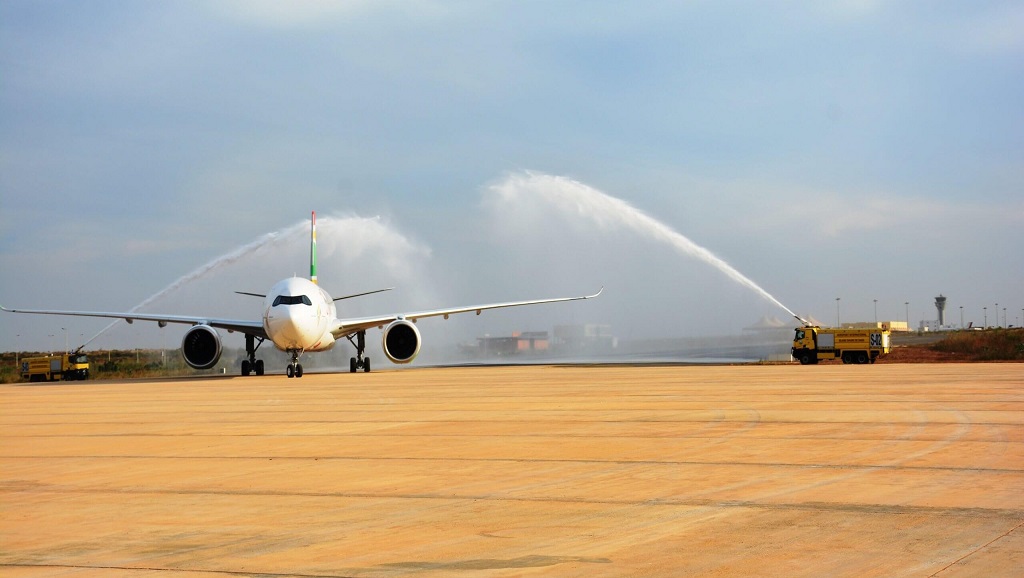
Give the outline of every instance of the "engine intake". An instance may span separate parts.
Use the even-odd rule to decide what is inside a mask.
[[[212,368],[220,360],[222,349],[219,334],[211,326],[199,324],[194,326],[185,333],[182,343],[182,354],[187,364],[193,368],[203,370]]]
[[[389,324],[382,333],[382,348],[388,359],[395,363],[402,364],[411,362],[419,353],[421,342],[420,334],[414,323],[403,319],[399,319]]]

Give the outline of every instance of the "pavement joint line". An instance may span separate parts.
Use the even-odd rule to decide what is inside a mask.
[[[321,574],[310,574],[289,572],[283,573],[252,571],[222,570],[187,568],[131,566],[73,564],[17,563],[0,563],[0,568],[43,568],[73,570],[106,570],[158,572],[193,573],[213,575],[242,576],[257,578],[355,578],[355,575]]]
[[[0,459],[52,459],[63,460],[86,459],[167,460],[220,460],[297,461],[371,461],[450,462],[525,463],[609,464],[632,465],[758,467],[773,467],[807,469],[861,470],[908,470],[1024,474],[1024,469],[936,466],[910,466],[894,464],[810,464],[788,463],[689,461],[639,460],[550,459],[540,458],[497,458],[437,457],[345,456],[257,456],[165,455],[157,456],[135,455],[71,455],[61,456],[53,455],[33,456],[29,455],[11,456],[0,455]]]

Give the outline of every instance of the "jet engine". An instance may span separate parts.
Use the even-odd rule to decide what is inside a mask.
[[[220,338],[216,330],[207,325],[200,324],[194,326],[185,333],[182,343],[182,354],[187,364],[193,368],[202,370],[211,368],[219,361],[222,351]]]
[[[382,334],[382,347],[385,354],[392,362],[401,364],[411,362],[419,352],[421,343],[420,334],[414,323],[404,319],[398,319],[386,326]]]

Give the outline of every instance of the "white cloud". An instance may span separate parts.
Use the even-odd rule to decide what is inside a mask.
[[[371,15],[388,14],[415,15],[416,19],[430,19],[444,13],[446,9],[436,2],[425,0],[296,0],[288,1],[266,0],[227,0],[210,4],[209,8],[230,19],[246,24],[269,29],[288,30],[318,29],[342,23],[350,23]]]
[[[962,25],[963,26],[965,45],[970,48],[982,53],[1020,53],[1024,48],[1024,6],[1019,3],[1014,3],[999,9],[988,11],[966,18]]]

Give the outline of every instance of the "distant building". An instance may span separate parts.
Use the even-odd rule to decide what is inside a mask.
[[[951,331],[959,329],[959,327],[942,324],[937,320],[921,320],[918,330],[922,332]]]
[[[798,321],[792,320],[788,323],[781,320],[774,316],[770,317],[766,316],[762,316],[757,322],[752,325],[743,328],[743,332],[771,332],[783,330],[789,330],[798,325]]]
[[[882,329],[886,329],[892,332],[906,332],[910,330],[906,321],[897,321],[860,322],[846,323],[842,324],[842,328],[861,329],[870,329],[875,328]]]

